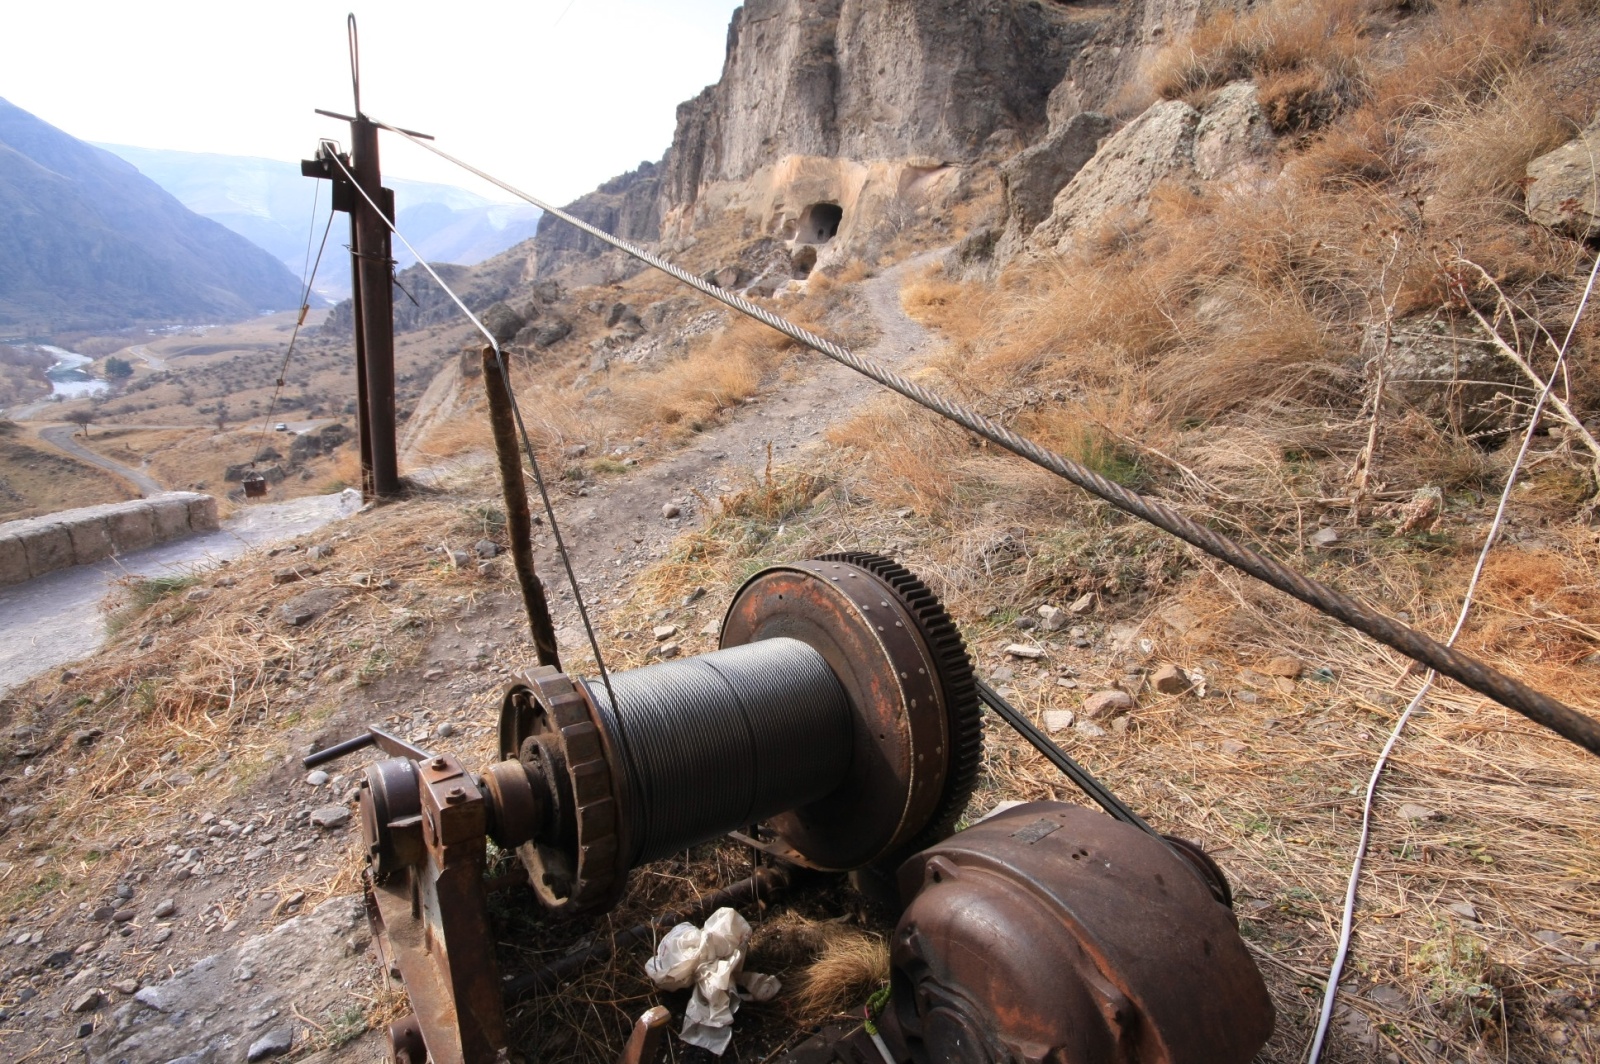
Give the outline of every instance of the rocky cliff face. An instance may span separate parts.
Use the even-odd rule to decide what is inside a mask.
[[[719,82],[679,108],[678,130],[664,162],[663,197],[667,212],[693,204],[708,183],[744,180],[784,156],[818,156],[865,162],[920,157],[950,164],[978,159],[992,138],[1006,139],[1014,147],[1044,130],[1048,98],[1077,52],[1099,24],[1074,5],[1013,0],[877,0],[750,0],[732,19],[723,74]]]
[[[609,233],[629,240],[650,242],[659,238],[661,225],[660,204],[662,185],[660,164],[643,161],[637,169],[609,180],[594,191],[565,206],[567,212]],[[530,261],[537,276],[545,277],[559,269],[596,256],[607,248],[602,242],[573,226],[549,216],[541,218]]]

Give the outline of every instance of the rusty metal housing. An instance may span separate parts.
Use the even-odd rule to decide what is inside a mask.
[[[452,757],[429,754],[375,729],[312,758],[320,762],[375,743],[392,756],[367,768],[359,817],[369,857],[368,905],[385,968],[404,982],[414,1013],[391,1029],[391,1059],[416,1064],[493,1064],[508,1058],[505,1004],[487,905],[487,841],[516,852],[534,897],[550,913],[602,912],[620,899],[632,867],[727,834],[750,841],[784,862],[830,873],[875,868],[881,883],[897,873],[904,912],[893,940],[894,990],[882,1030],[898,1064],[941,1062],[1247,1061],[1272,1030],[1272,1007],[1232,921],[1226,881],[1204,852],[1078,807],[1049,803],[1019,807],[950,836],[970,797],[982,745],[976,688],[961,637],[929,590],[899,565],[872,555],[844,554],[763,570],[741,587],[722,624],[719,651],[609,676],[609,684],[588,683],[543,665],[517,676],[501,701],[500,760],[478,776]],[[642,1063],[660,1043],[661,1017],[652,1015],[627,1052]]]

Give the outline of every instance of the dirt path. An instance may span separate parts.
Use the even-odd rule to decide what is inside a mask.
[[[820,355],[808,353],[798,356],[812,373],[799,383],[749,405],[736,416],[681,452],[621,479],[595,487],[587,498],[572,500],[559,515],[578,575],[598,592],[621,590],[635,571],[659,555],[679,532],[702,522],[700,497],[712,500],[743,479],[762,476],[770,446],[774,465],[791,463],[801,452],[820,442],[827,428],[849,416],[862,402],[885,392],[879,385]],[[944,252],[940,248],[913,257],[862,283],[862,295],[880,335],[877,342],[862,353],[891,366],[903,366],[929,350],[931,333],[904,313],[899,293],[907,278]],[[540,553],[539,564],[549,584],[556,585],[559,561],[548,548]],[[576,610],[558,605],[557,624],[577,624]],[[682,515],[677,521],[663,518],[663,505],[678,505]],[[601,613],[609,601],[602,593],[594,595]]]
[[[147,497],[163,493],[168,490],[147,474],[90,450],[71,438],[77,430],[69,425],[45,426],[39,430],[40,437],[51,445],[81,461],[112,473],[130,482],[142,496]]]

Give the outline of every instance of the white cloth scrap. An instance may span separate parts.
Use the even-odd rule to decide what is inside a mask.
[[[776,976],[742,972],[751,926],[730,906],[715,910],[702,929],[686,922],[676,926],[660,941],[656,953],[646,964],[646,975],[664,990],[680,990],[693,985],[694,993],[686,1010],[681,1037],[687,1043],[721,1055],[731,1042],[733,1018],[743,998],[763,1002],[771,1000],[782,987]]]

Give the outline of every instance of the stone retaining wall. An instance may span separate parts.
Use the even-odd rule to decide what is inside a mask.
[[[217,503],[212,496],[188,492],[173,492],[145,499],[68,510],[36,518],[0,524],[0,586],[19,583],[62,568],[99,561],[118,554],[129,553],[196,532],[218,530]]]

